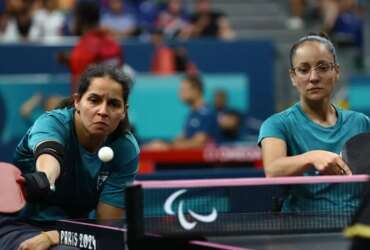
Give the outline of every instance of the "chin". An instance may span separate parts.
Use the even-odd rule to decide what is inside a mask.
[[[95,136],[100,137],[108,136],[111,132],[106,130],[98,130],[94,129],[96,130],[92,130],[91,129],[90,134]]]

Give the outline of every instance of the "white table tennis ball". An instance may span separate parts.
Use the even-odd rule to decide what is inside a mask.
[[[104,162],[108,162],[112,160],[114,156],[114,152],[113,151],[110,147],[106,146],[105,146],[101,148],[100,149],[98,152],[98,156],[100,160]]]

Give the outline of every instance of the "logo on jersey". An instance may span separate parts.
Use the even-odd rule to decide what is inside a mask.
[[[97,181],[97,190],[100,191],[104,183],[108,177],[109,176],[109,172],[107,171],[101,171],[98,176]]]
[[[187,210],[188,216],[185,215],[184,208],[184,202],[185,201],[181,200],[178,203],[177,211],[177,215],[180,225],[186,230],[190,230],[194,228],[198,223],[198,222],[209,223],[210,223],[216,220],[218,215],[217,210],[213,207],[211,213],[207,215],[199,214],[195,212],[190,209]],[[175,192],[169,196],[166,200],[164,204],[164,210],[166,214],[170,215],[174,215],[176,214],[173,208],[173,205],[176,199],[187,191],[186,189],[182,189]],[[191,217],[191,219],[190,220],[187,218]]]

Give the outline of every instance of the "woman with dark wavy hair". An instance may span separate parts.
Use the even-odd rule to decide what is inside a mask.
[[[53,226],[44,227],[39,226],[39,222],[73,218],[88,218],[90,212],[96,209],[96,219],[124,218],[124,191],[126,186],[134,181],[138,168],[139,147],[129,129],[128,116],[128,99],[130,91],[130,79],[119,70],[111,66],[97,65],[88,68],[81,77],[78,91],[73,97],[73,102],[66,103],[66,107],[53,110],[41,115],[27,132],[17,147],[14,160],[14,164],[21,170],[25,178],[26,196],[27,204],[18,216],[8,217],[8,221],[0,220],[0,249],[46,249],[59,244],[59,235]],[[98,156],[98,150],[104,146],[110,147],[114,153],[114,158],[107,162],[102,162]],[[31,220],[37,222],[37,227],[28,223],[19,225],[19,219]],[[61,245],[56,249],[65,249]]]

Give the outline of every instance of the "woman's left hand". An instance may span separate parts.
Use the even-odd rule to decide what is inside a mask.
[[[45,250],[49,249],[52,245],[52,243],[49,238],[45,235],[41,233],[37,235],[29,239],[28,239],[21,243],[18,249],[19,250]]]

